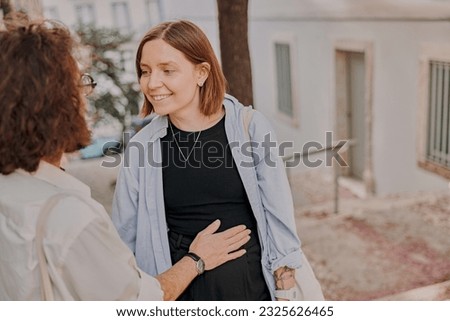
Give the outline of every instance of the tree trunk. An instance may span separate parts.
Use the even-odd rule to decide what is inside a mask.
[[[0,0],[0,9],[1,9],[3,13],[3,17],[4,17],[9,13],[12,11],[12,7],[9,0]]]
[[[248,0],[217,0],[219,22],[220,44],[222,67],[229,86],[228,92],[245,105],[253,104],[252,79],[251,64],[248,43]]]

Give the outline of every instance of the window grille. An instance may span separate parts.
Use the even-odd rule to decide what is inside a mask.
[[[290,48],[290,44],[275,43],[276,68],[277,78],[277,95],[278,109],[283,113],[289,116],[293,117],[292,87],[291,71]]]
[[[429,94],[428,124],[427,151],[426,159],[445,167],[450,168],[450,118],[450,63],[437,61],[430,61]]]
[[[129,32],[131,29],[131,23],[130,14],[129,10],[128,3],[124,2],[114,2],[116,3],[112,3],[112,7],[114,19],[115,27],[122,30],[123,31]]]
[[[82,25],[94,25],[95,23],[95,16],[93,4],[89,3],[83,3],[79,4],[76,4],[75,9],[78,23]]]

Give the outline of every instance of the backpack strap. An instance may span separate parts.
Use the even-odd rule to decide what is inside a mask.
[[[243,122],[244,132],[246,135],[247,141],[250,141],[249,126],[250,123],[253,116],[254,111],[255,111],[251,105],[249,106],[245,106],[243,109]]]

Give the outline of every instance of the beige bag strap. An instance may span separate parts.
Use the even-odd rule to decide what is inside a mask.
[[[249,126],[251,120],[254,112],[255,111],[252,106],[247,106],[243,108],[243,123],[244,131],[246,135],[247,140],[250,141]]]
[[[44,236],[44,227],[51,211],[62,198],[69,196],[65,194],[56,194],[46,201],[38,216],[36,228],[36,245],[41,278],[41,299],[48,301],[53,301],[54,297],[50,277],[48,271],[48,267],[46,257],[45,257],[43,240]]]

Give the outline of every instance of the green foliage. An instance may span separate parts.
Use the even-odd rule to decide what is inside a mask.
[[[129,64],[134,62],[131,51],[126,49],[129,46],[133,35],[121,33],[119,30],[89,25],[87,26],[77,26],[76,31],[80,38],[81,43],[89,49],[91,66],[87,70],[94,78],[98,84],[92,100],[93,107],[92,114],[96,121],[102,121],[105,117],[110,116],[116,119],[124,126],[127,115],[137,115],[139,111],[139,106],[141,94],[134,73],[124,69],[124,64]]]
[[[12,12],[12,8],[11,4],[9,0],[0,0],[0,9],[2,12],[3,16],[5,16],[11,12]]]

